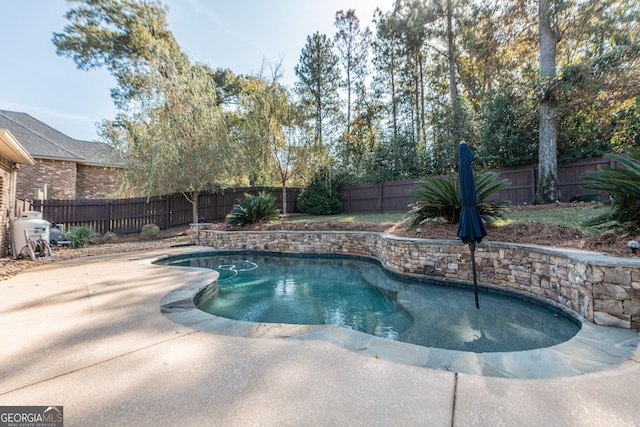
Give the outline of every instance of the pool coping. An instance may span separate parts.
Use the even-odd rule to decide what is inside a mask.
[[[296,340],[321,340],[361,354],[408,365],[482,376],[524,379],[537,379],[566,377],[601,371],[618,366],[633,356],[640,343],[640,333],[634,330],[597,325],[583,319],[578,319],[582,326],[573,338],[556,346],[531,350],[512,352],[478,353],[427,347],[381,338],[346,328],[328,325],[296,325],[277,323],[263,323],[240,321],[215,316],[198,309],[195,304],[196,296],[217,280],[218,273],[211,270],[212,275],[207,279],[174,289],[163,297],[160,303],[161,313],[170,320],[195,330],[227,336],[258,339],[281,338]],[[196,247],[179,255],[183,256],[225,251],[206,247]],[[203,269],[198,267],[156,266],[161,268]],[[147,261],[152,263],[171,256],[163,255]]]

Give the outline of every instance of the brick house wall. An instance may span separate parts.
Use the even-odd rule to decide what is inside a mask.
[[[94,199],[113,198],[120,187],[123,177],[123,168],[84,165],[71,161],[50,160],[36,159],[36,166],[21,166],[18,172],[17,180],[16,197],[20,199],[33,200],[36,189],[43,189],[46,183],[49,191],[49,199],[60,199],[64,200],[75,199]]]
[[[121,185],[123,177],[123,169],[121,168],[98,166],[91,166],[78,164],[77,169],[77,178],[76,199],[97,199],[114,198]]]
[[[0,256],[5,256],[9,251],[11,239],[11,219],[9,215],[9,208],[12,204],[10,199],[11,193],[11,172],[12,162],[0,155]]]
[[[76,163],[71,161],[48,160],[36,159],[36,165],[31,166],[27,165],[21,166],[18,172],[16,191],[16,198],[23,199],[34,200],[34,190],[38,188],[42,189],[46,183],[49,190],[49,198],[54,199],[74,199],[76,196],[76,188],[77,176]]]
[[[43,122],[27,114],[13,111],[0,110],[0,130],[14,133],[8,139],[15,145],[20,140],[18,151],[14,153],[7,151],[7,160],[17,160],[24,166],[17,171],[15,194],[18,199],[30,201],[43,198],[62,200],[106,198],[113,198],[118,190],[122,181],[125,165],[120,155],[106,143],[77,140],[66,135]]]

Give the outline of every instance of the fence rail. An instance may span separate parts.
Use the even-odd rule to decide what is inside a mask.
[[[16,206],[16,217],[24,210],[36,210],[43,213],[43,218],[69,227],[88,226],[101,234],[108,232],[123,234],[139,232],[145,224],[154,223],[162,229],[193,223],[192,206],[181,193],[154,198],[83,200],[35,200],[30,206],[28,201],[17,201]],[[410,204],[417,200],[408,193],[415,188],[416,179],[402,181],[344,186],[339,189],[344,213],[384,213],[407,212]],[[271,187],[260,188],[245,187],[225,190],[217,193],[204,193],[199,196],[198,215],[208,221],[220,221],[230,212],[234,204],[246,193],[255,194],[259,191],[266,191],[274,195],[278,206],[282,206],[282,189]],[[537,165],[526,165],[496,170],[500,178],[511,180],[511,186],[495,194],[494,197],[509,200],[515,204],[534,204],[538,171]],[[585,171],[597,169],[601,165],[616,166],[616,163],[605,157],[578,160],[558,167],[558,173],[562,201],[569,201],[574,195],[591,193],[581,186],[586,183],[582,176]],[[297,188],[288,188],[286,194],[288,212],[295,212],[296,200],[301,190]]]
[[[388,213],[405,212],[409,210],[409,205],[416,202],[416,198],[409,196],[409,192],[415,189],[415,184],[418,179],[388,182],[375,184],[364,184],[344,186],[340,188],[340,196],[345,213]],[[514,204],[533,204],[535,200],[538,175],[538,165],[524,165],[515,167],[491,170],[499,174],[499,179],[507,179],[512,183],[509,187],[493,195],[494,198],[509,200]],[[558,166],[558,176],[562,201],[568,201],[577,195],[590,194],[594,192],[584,189],[583,185],[587,182],[581,177],[586,170],[594,170],[603,165],[617,166],[615,162],[605,157],[582,159]],[[606,195],[600,193],[600,197],[603,201]]]
[[[192,204],[180,193],[161,197],[121,199],[41,200],[33,201],[30,209],[25,209],[24,202],[20,204],[21,210],[34,210],[42,212],[43,218],[63,225],[67,228],[81,226],[89,226],[97,233],[113,232],[117,234],[139,233],[144,225],[154,223],[162,229],[186,225],[193,222]],[[245,187],[245,188],[226,189],[218,193],[201,193],[198,200],[198,216],[206,221],[219,221],[225,218],[239,199],[243,198],[245,193],[256,194],[261,190],[275,195],[276,206],[282,206],[282,189],[270,187],[266,188]],[[300,189],[290,187],[286,192],[288,211],[293,211]]]

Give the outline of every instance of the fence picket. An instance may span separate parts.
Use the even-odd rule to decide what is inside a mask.
[[[26,210],[35,210],[43,212],[43,218],[62,224],[68,229],[75,226],[89,226],[102,235],[108,231],[118,234],[138,233],[147,223],[154,223],[162,229],[186,225],[193,221],[191,205],[181,193],[161,197],[124,199],[38,200],[32,202],[17,200],[15,212],[17,217]],[[345,213],[378,213],[407,212],[416,199],[407,195],[415,187],[416,179],[401,181],[343,186],[339,190]],[[245,187],[227,189],[213,193],[202,193],[199,197],[199,215],[211,222],[223,220],[237,202],[246,193],[257,195],[259,191],[266,191],[274,195],[278,207],[282,207],[282,189],[275,187]],[[515,204],[534,203],[536,191],[537,165],[525,165],[497,170],[501,178],[509,179],[512,185],[493,196],[509,200]],[[599,158],[583,159],[559,166],[558,173],[563,201],[568,201],[576,194],[590,193],[581,187],[585,182],[581,177],[586,170],[596,169],[601,165],[618,165],[604,156]],[[289,187],[286,192],[288,211],[295,212],[296,200],[302,189]],[[606,195],[600,195],[603,200]]]
[[[410,204],[415,203],[416,199],[407,194],[415,188],[416,178],[410,180],[387,182],[383,185],[371,184],[348,185],[340,188],[340,196],[344,209],[344,213],[364,214],[369,213],[389,213],[408,212]],[[535,203],[538,165],[524,165],[491,171],[499,173],[499,179],[507,179],[511,180],[511,186],[493,195],[492,198],[497,198],[509,200],[514,204],[531,204]],[[562,201],[568,201],[577,194],[592,194],[594,191],[586,190],[581,186],[586,182],[581,176],[586,170],[595,170],[601,165],[613,165],[607,157],[598,157],[578,160],[558,166],[558,172]],[[600,194],[600,200],[606,200],[606,195]]]
[[[35,210],[43,213],[43,218],[64,225],[66,229],[78,226],[87,226],[93,228],[96,233],[103,234],[110,231],[119,234],[139,233],[144,225],[154,223],[162,229],[186,225],[193,222],[191,205],[181,193],[165,196],[148,198],[111,199],[47,200],[23,201],[16,202],[16,216],[27,210]],[[282,189],[273,187],[259,188],[247,187],[223,191],[222,196],[216,193],[202,193],[199,198],[199,215],[211,222],[223,220],[235,203],[247,193],[256,194],[260,191],[265,191],[274,195],[277,207],[282,205]],[[294,207],[297,197],[301,190],[297,188],[287,189],[287,206]]]

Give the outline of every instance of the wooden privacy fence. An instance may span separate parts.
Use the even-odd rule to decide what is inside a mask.
[[[89,226],[97,233],[102,234],[109,232],[124,234],[140,232],[144,225],[152,223],[157,225],[162,229],[179,226],[187,225],[193,222],[192,205],[181,193],[166,196],[149,198],[112,199],[48,200],[33,200],[32,210],[41,211],[44,219],[64,225],[66,229],[78,226]],[[277,207],[282,207],[282,188],[258,188],[257,187],[228,189],[218,193],[203,193],[198,198],[198,216],[206,221],[221,221],[230,212],[234,204],[247,193],[255,195],[260,191],[265,191],[274,195]],[[293,212],[300,189],[292,188],[286,190],[287,212]]]
[[[172,195],[152,198],[93,200],[35,200],[30,207],[24,201],[16,205],[16,216],[25,210],[35,210],[43,212],[43,218],[69,227],[88,226],[101,234],[108,232],[123,234],[139,232],[145,224],[154,223],[162,229],[186,225],[193,222],[191,205],[181,193]],[[339,189],[344,213],[382,213],[407,212],[416,199],[407,194],[415,188],[416,179],[402,181],[344,186]],[[219,221],[224,219],[244,193],[256,194],[260,191],[267,191],[275,196],[277,206],[282,207],[282,189],[271,187],[260,188],[246,187],[225,190],[218,193],[204,193],[200,195],[198,215],[206,221]],[[496,170],[500,178],[511,180],[511,186],[497,193],[493,197],[509,200],[514,204],[534,204],[538,171],[537,165],[526,165]],[[558,172],[562,201],[568,201],[576,195],[593,193],[581,186],[586,182],[581,178],[584,171],[597,169],[601,165],[617,166],[614,162],[605,157],[578,160],[558,167]],[[289,188],[286,194],[288,212],[295,212],[295,204],[301,188]]]
[[[15,203],[14,212],[15,218],[21,218],[23,212],[33,210],[33,206],[32,202],[28,200],[16,199],[15,198]]]
[[[348,185],[340,188],[340,196],[345,213],[384,213],[407,212],[410,204],[415,203],[416,198],[409,196],[409,192],[415,189],[415,184],[419,179],[371,184]],[[514,204],[533,204],[535,200],[538,171],[537,165],[524,165],[515,167],[492,170],[499,174],[499,179],[507,179],[511,182],[511,186],[493,195],[493,198],[509,200]],[[599,157],[579,160],[558,166],[558,174],[562,201],[569,201],[576,195],[592,194],[593,191],[584,189],[582,185],[586,182],[581,175],[588,170],[594,170],[603,165],[617,166],[615,162],[605,157]],[[600,195],[601,199],[607,195]]]

